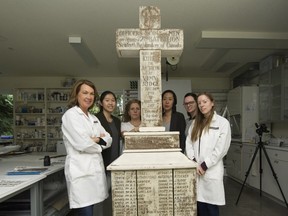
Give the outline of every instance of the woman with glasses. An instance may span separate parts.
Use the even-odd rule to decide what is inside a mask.
[[[186,118],[186,125],[185,134],[187,137],[188,133],[188,130],[192,122],[195,118],[198,111],[197,100],[197,95],[194,93],[189,93],[185,94],[183,102],[184,107],[187,112],[188,118]]]

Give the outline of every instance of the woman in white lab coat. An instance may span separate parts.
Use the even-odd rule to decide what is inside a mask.
[[[78,212],[78,215],[93,216],[93,205],[106,199],[108,195],[107,185],[105,171],[101,154],[102,150],[111,146],[112,140],[111,136],[105,131],[97,117],[89,113],[89,109],[93,107],[96,99],[97,91],[93,83],[87,80],[78,80],[73,87],[68,104],[68,109],[62,117],[62,126],[63,138],[67,153],[65,164],[65,174],[67,185],[70,209],[76,208]]]
[[[225,196],[223,179],[224,173],[223,157],[225,156],[229,148],[231,140],[231,130],[228,120],[217,114],[214,110],[214,98],[208,93],[202,93],[198,95],[197,100],[199,111],[189,130],[186,140],[186,153],[188,157],[198,163],[196,170],[197,172],[197,208],[198,216],[219,216],[219,205],[225,205]]]

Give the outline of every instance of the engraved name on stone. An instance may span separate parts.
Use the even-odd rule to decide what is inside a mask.
[[[173,215],[173,185],[171,175],[172,177],[172,170],[148,170],[150,171],[144,170],[146,171],[137,171],[137,180],[138,202],[138,211],[139,215],[159,216],[160,215]]]
[[[117,49],[124,49],[128,50],[141,49],[146,49],[155,50],[159,49],[164,50],[168,50],[183,49],[183,31],[178,29],[155,29],[157,30],[152,29],[148,30],[136,29],[117,29],[116,34],[117,41],[116,44]]]
[[[191,172],[191,169],[175,169],[174,172],[174,212],[175,216],[178,215],[180,216],[185,215],[191,215],[192,211],[196,216],[196,209],[194,208],[196,205],[196,176],[195,172]]]
[[[111,184],[112,182],[113,200],[113,215],[122,216],[132,216],[137,215],[137,201],[136,196],[137,198],[136,187],[136,171],[115,171],[113,172],[112,173],[112,179]]]
[[[145,127],[162,126],[162,116],[161,95],[162,88],[161,85],[161,72],[160,74],[161,66],[161,51],[157,50],[153,51],[145,50],[140,50],[140,62],[141,68],[140,72],[141,100],[141,111],[142,115],[141,122],[142,126]]]

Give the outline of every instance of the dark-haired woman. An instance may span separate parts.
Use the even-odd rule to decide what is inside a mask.
[[[67,184],[70,209],[77,209],[77,215],[93,216],[93,205],[101,202],[108,197],[108,191],[104,166],[102,156],[101,154],[102,150],[111,147],[112,139],[110,135],[102,126],[98,118],[90,113],[88,112],[94,105],[96,99],[97,91],[95,86],[91,81],[85,80],[79,80],[74,85],[71,91],[70,98],[68,104],[68,109],[64,114],[62,118],[62,125],[63,139],[67,153],[65,164],[65,176]]]
[[[200,93],[197,98],[198,107],[200,112],[197,115],[190,128],[186,141],[186,153],[189,158],[198,164],[196,169],[197,173],[197,208],[198,216],[219,216],[219,205],[225,205],[225,198],[223,178],[224,172],[223,157],[226,155],[230,145],[231,139],[231,132],[230,125],[227,119],[219,115],[215,111],[213,96],[208,93]]]
[[[167,90],[162,93],[162,110],[163,126],[165,127],[165,131],[179,131],[179,136],[181,152],[184,153],[185,149],[185,130],[186,124],[184,115],[181,113],[176,111],[177,99],[177,97],[174,91],[170,90]]]
[[[111,135],[112,139],[112,143],[111,147],[102,151],[102,154],[104,162],[105,168],[117,158],[119,157],[120,153],[120,140],[121,134],[120,130],[121,126],[121,122],[119,118],[118,118],[111,114],[116,110],[117,101],[116,97],[114,93],[110,91],[105,91],[101,94],[99,102],[100,108],[100,112],[96,114],[97,117],[100,121],[102,125],[109,134]]]

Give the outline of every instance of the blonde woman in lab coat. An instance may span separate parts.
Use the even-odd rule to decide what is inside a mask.
[[[223,179],[224,173],[223,157],[225,156],[229,148],[231,140],[231,130],[228,120],[217,114],[214,110],[214,98],[208,93],[202,93],[198,95],[197,100],[199,111],[189,130],[186,140],[186,153],[188,157],[198,163],[196,170],[197,172],[197,208],[198,216],[219,216],[219,205],[225,205],[225,196]]]
[[[111,136],[105,131],[97,117],[89,113],[89,109],[91,109],[95,103],[97,92],[96,88],[93,83],[87,80],[78,80],[73,87],[68,104],[68,109],[62,117],[62,126],[63,138],[67,153],[65,164],[65,174],[67,185],[70,209],[77,209],[77,215],[93,216],[93,205],[103,201],[108,197],[108,192],[105,171],[101,154],[102,150],[110,147],[112,142]]]

